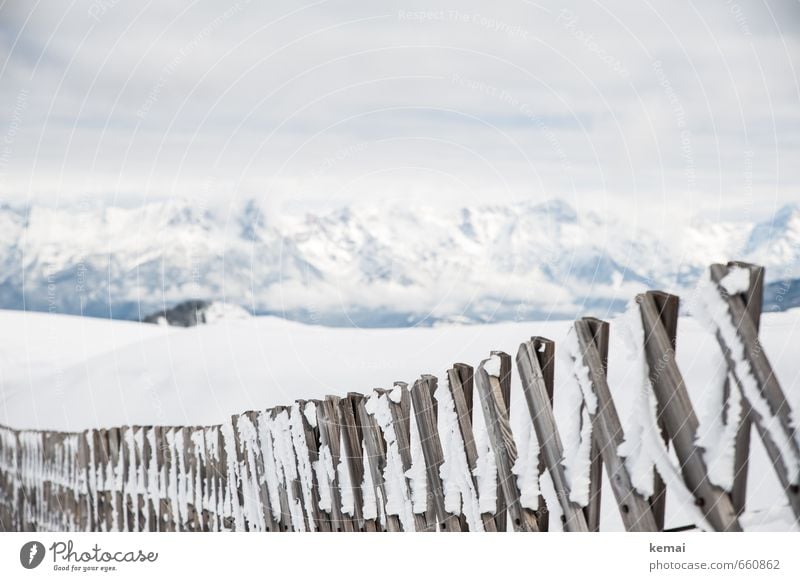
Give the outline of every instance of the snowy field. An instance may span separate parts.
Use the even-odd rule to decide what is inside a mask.
[[[411,382],[423,373],[432,373],[443,381],[445,369],[459,360],[476,366],[493,350],[503,350],[515,356],[519,343],[533,335],[545,335],[563,345],[569,322],[515,323],[481,326],[448,326],[435,328],[359,329],[312,327],[267,316],[184,329],[86,318],[0,310],[0,422],[11,427],[68,430],[135,424],[203,425],[219,423],[233,413],[350,391],[368,392],[375,387],[388,387],[396,380]],[[705,419],[721,361],[715,339],[690,317],[679,320],[678,359],[701,424],[699,439],[716,429]],[[794,410],[800,409],[800,366],[797,346],[800,342],[800,310],[763,315],[761,335],[766,351]],[[749,530],[786,530],[792,526],[781,506],[784,497],[754,430],[752,446],[748,505],[750,512],[743,521]],[[631,427],[636,417],[632,406],[638,386],[635,367],[621,338],[621,323],[612,322],[609,381],[623,424]],[[691,523],[692,516],[680,506],[675,494],[668,494],[667,527]],[[512,423],[518,431],[525,422],[527,413],[515,372],[512,400]],[[622,529],[611,492],[604,486],[603,530]],[[560,374],[556,372],[556,414],[560,423],[569,421],[566,406],[559,396]]]

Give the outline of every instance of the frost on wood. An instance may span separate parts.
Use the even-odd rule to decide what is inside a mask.
[[[411,489],[411,496],[414,513],[419,514],[425,513],[427,509],[427,474],[425,461],[421,443],[421,439],[418,427],[413,416],[410,422],[410,443],[411,467],[405,474],[409,481]]]
[[[330,449],[327,445],[323,444],[320,448],[319,453],[319,458],[314,464],[314,468],[318,483],[320,500],[319,501],[319,506],[321,510],[330,513],[333,507],[331,488],[334,484],[335,478],[335,473],[333,465],[333,461]]]
[[[700,528],[706,530],[713,530],[696,504],[692,493],[687,489],[679,469],[673,462],[663,442],[657,419],[657,401],[650,382],[649,371],[644,348],[645,335],[639,304],[632,302],[621,320],[620,330],[632,365],[632,388],[636,389],[635,402],[628,422],[624,427],[625,439],[618,449],[618,453],[624,460],[634,486],[640,494],[646,497],[652,496],[654,489],[654,468],[658,471],[673,498],[690,514],[694,523]]]
[[[548,470],[546,476],[542,478],[540,483],[541,491],[546,506],[550,513],[550,530],[554,531],[563,530],[564,517],[562,508],[549,471]]]
[[[518,444],[518,457],[512,468],[512,473],[517,477],[517,484],[520,491],[520,502],[522,507],[534,510],[539,510],[540,489],[538,468],[539,454],[539,448],[534,429],[530,421],[526,420],[520,423],[517,440]]]
[[[288,510],[294,530],[305,531],[302,503],[301,499],[294,494],[297,488],[292,484],[298,480],[297,465],[291,435],[291,424],[288,412],[284,409],[277,413],[268,424],[272,438],[275,464],[277,469],[280,483],[288,500]]]
[[[499,377],[501,373],[501,366],[502,362],[501,358],[497,355],[491,355],[483,364],[483,368],[489,376]]]
[[[585,366],[576,335],[574,331],[568,334],[565,348],[562,352],[562,363],[567,370],[563,384],[558,387],[557,391],[568,411],[565,415],[563,423],[559,427],[563,443],[565,473],[570,485],[570,500],[584,507],[588,505],[589,500],[590,482],[592,426],[590,413],[595,413],[597,406],[597,400],[592,388],[588,368]]]
[[[389,397],[385,394],[373,393],[366,401],[366,411],[374,417],[383,434],[386,445],[386,465],[384,469],[384,485],[386,493],[386,514],[391,515],[398,515],[404,531],[411,531],[415,530],[413,505],[409,493],[389,404]]]
[[[344,432],[340,432],[340,451],[339,462],[337,466],[337,473],[340,490],[341,504],[341,509],[342,513],[351,516],[355,516],[355,506],[353,490],[353,485],[349,468],[344,452],[345,448],[344,441]]]
[[[248,524],[248,530],[266,531],[266,524],[260,502],[260,483],[255,472],[259,450],[258,436],[256,427],[249,417],[243,415],[238,417],[236,422],[240,446],[245,464],[240,468],[241,472],[243,508],[243,515]]]
[[[296,453],[298,473],[303,497],[303,504],[306,509],[306,517],[310,530],[315,530],[316,525],[312,508],[313,504],[314,476],[303,421],[303,417],[308,421],[309,415],[314,414],[314,424],[316,424],[316,408],[313,402],[308,402],[300,410],[300,404],[296,403],[292,406],[290,416],[290,428],[293,445]]]
[[[438,431],[441,442],[444,461],[440,467],[439,472],[443,487],[445,509],[448,513],[465,516],[470,531],[484,531],[477,491],[470,473],[463,440],[453,399],[449,389],[439,388],[434,394],[438,407]]]
[[[497,506],[497,470],[495,456],[490,440],[483,410],[481,405],[475,405],[473,412],[473,430],[478,457],[474,471],[478,484],[478,493],[480,514],[488,513],[495,514]]]
[[[733,488],[735,464],[735,446],[742,413],[741,393],[736,386],[729,390],[726,407],[725,388],[728,377],[727,363],[721,351],[717,351],[711,363],[715,370],[713,381],[708,385],[702,407],[698,410],[699,426],[696,444],[704,450],[703,455],[708,471],[709,480],[727,491]]]
[[[750,273],[749,269],[740,267],[732,267],[720,282],[720,286],[730,295],[748,292],[750,285]]]
[[[303,408],[303,412],[307,420],[312,427],[316,428],[317,426],[316,404],[313,402],[307,402]]]
[[[795,485],[800,484],[800,459],[792,443],[791,436],[787,434],[779,418],[773,411],[762,393],[749,362],[745,356],[745,349],[735,324],[727,301],[720,293],[716,284],[707,273],[698,286],[691,313],[711,332],[718,335],[727,348],[727,355],[732,366],[732,375],[756,415],[759,423],[779,450],[786,472],[787,481]],[[747,270],[733,268],[719,283],[728,293],[744,292],[748,290],[749,278],[745,280],[739,271]],[[720,453],[733,455],[733,448],[735,444],[735,432],[732,425],[730,431],[723,432],[728,438]],[[731,419],[735,420],[737,428],[741,408],[738,393],[730,403],[732,412],[739,414]],[[789,418],[789,427],[791,434],[797,434],[797,425],[790,413]],[[731,388],[731,393],[737,390]]]
[[[376,490],[376,486],[373,480],[371,470],[366,461],[365,462],[364,473],[363,480],[361,484],[362,497],[363,501],[363,515],[366,520],[375,520],[378,516],[378,508]],[[366,448],[366,443],[362,440],[362,458],[367,460],[368,456]]]

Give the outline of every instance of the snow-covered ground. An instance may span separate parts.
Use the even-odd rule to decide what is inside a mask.
[[[269,317],[222,321],[215,325],[181,328],[14,311],[0,311],[0,423],[19,428],[78,430],[93,427],[132,424],[216,424],[233,413],[327,395],[389,387],[396,379],[410,382],[423,373],[432,373],[444,381],[444,371],[454,362],[463,361],[475,366],[497,348],[514,355],[520,343],[535,334],[550,337],[563,346],[569,322],[544,322],[426,328],[368,329],[313,327]],[[682,318],[679,324],[678,359],[696,409],[702,422],[719,360],[715,339],[692,318]],[[800,409],[800,363],[796,346],[800,343],[800,310],[763,315],[762,342],[794,410]],[[783,514],[772,514],[784,497],[757,437],[753,438],[748,506],[754,511],[745,518],[751,528],[775,529]],[[634,413],[634,399],[638,386],[635,368],[622,341],[618,323],[612,322],[609,380],[623,423],[629,425]],[[527,414],[515,372],[511,420],[518,431]],[[603,529],[622,527],[610,491],[606,489],[603,516]],[[570,404],[559,399],[559,385],[566,378],[556,369],[556,414],[561,424]],[[668,526],[685,524],[691,518],[676,505],[668,508]],[[704,429],[718,429],[710,423]]]

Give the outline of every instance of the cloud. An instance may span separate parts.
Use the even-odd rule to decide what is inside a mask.
[[[661,2],[632,3],[430,2],[240,2],[223,6],[210,1],[133,4],[107,0],[26,3],[20,0],[5,3],[0,11],[0,193],[4,198],[33,196],[67,204],[77,195],[123,197],[275,195],[295,206],[335,205],[359,199],[419,197],[445,204],[464,197],[478,200],[563,197],[598,208],[682,205],[704,211],[778,204],[796,196],[800,88],[795,67],[798,51],[797,2],[728,1],[698,6]]]

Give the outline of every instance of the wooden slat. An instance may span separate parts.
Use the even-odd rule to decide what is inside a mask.
[[[384,394],[388,399],[389,410],[390,410],[399,452],[404,472],[408,472],[412,467],[410,432],[411,400],[406,382],[395,382],[395,389],[399,389],[401,396],[399,402],[392,401],[389,392],[375,391]],[[416,531],[423,531],[427,529],[426,513],[413,512],[414,526]],[[413,498],[411,488],[406,477],[406,483],[408,487],[408,497]]]
[[[526,400],[544,462],[553,484],[562,512],[562,527],[568,532],[588,532],[588,526],[582,508],[576,503],[570,501],[570,489],[563,464],[563,447],[556,424],[551,400],[546,387],[539,356],[546,353],[548,343],[554,349],[553,342],[540,336],[520,345],[517,355],[517,364]]]
[[[377,525],[375,519],[365,519],[363,510],[364,502],[361,485],[364,479],[364,460],[362,456],[362,446],[361,433],[355,418],[355,412],[358,400],[364,398],[359,394],[350,393],[346,398],[340,398],[337,407],[338,417],[342,435],[343,447],[340,453],[345,460],[351,477],[352,493],[354,501],[354,521],[356,525],[356,530],[364,532],[373,532],[377,530]]]
[[[357,400],[357,413],[361,427],[367,456],[367,466],[370,470],[372,479],[379,497],[379,508],[385,519],[385,529],[389,532],[398,532],[402,530],[398,514],[386,514],[386,502],[387,496],[384,476],[386,465],[386,445],[376,421],[374,417],[366,411],[366,399]]]
[[[495,350],[490,352],[490,356],[495,356],[500,358],[500,372],[498,378],[500,386],[500,391],[505,408],[506,414],[510,416],[511,394],[511,370],[512,368],[510,356],[504,352]],[[503,532],[508,530],[507,505],[504,491],[502,487],[498,487],[497,492],[497,507],[495,515],[497,530]]]
[[[588,506],[584,510],[589,530],[593,532],[599,532],[601,510],[603,466],[602,445],[599,441],[598,434],[593,428],[591,448],[590,482]],[[604,321],[590,317],[586,317],[582,319],[588,327],[595,347],[598,352],[601,368],[592,368],[592,373],[601,373],[607,378],[608,362],[609,332],[609,324]],[[610,391],[608,401],[611,402]],[[613,414],[616,416],[616,409]]]
[[[355,528],[353,520],[350,515],[343,513],[342,500],[338,470],[341,451],[341,434],[339,429],[338,414],[337,410],[340,398],[333,396],[329,396],[317,406],[317,417],[320,433],[320,441],[323,446],[327,446],[331,456],[333,471],[333,478],[330,486],[332,530],[336,532],[353,532]]]
[[[729,498],[723,490],[710,482],[701,449],[696,445],[698,421],[690,401],[682,375],[676,363],[674,349],[659,316],[659,312],[653,297],[650,293],[638,296],[645,333],[645,352],[650,370],[650,379],[657,400],[663,408],[663,419],[680,464],[683,477],[690,492],[694,494],[696,502],[709,524],[717,531],[740,531],[741,527]]]
[[[659,317],[673,351],[676,350],[678,317],[679,313],[679,297],[659,291],[651,291],[651,295],[658,311]],[[653,473],[654,481],[653,495],[648,499],[659,531],[664,530],[667,491],[666,484],[658,471],[654,469]],[[656,414],[658,427],[665,447],[669,448],[669,439],[664,418],[664,409],[661,402],[657,402]]]
[[[432,395],[437,386],[437,378],[430,375],[423,375],[421,379],[416,380],[411,391],[411,396],[416,423],[419,430],[421,444],[426,466],[428,493],[433,503],[440,531],[455,532],[461,530],[459,519],[445,510],[444,493],[439,471],[444,459],[438,432],[434,401]],[[428,530],[435,529],[435,522],[428,521]]]
[[[319,450],[320,444],[318,428],[311,425],[305,413],[305,409],[309,402],[302,400],[296,400],[296,406],[292,412],[296,409],[299,415],[297,419],[301,424],[307,454],[309,463],[312,468],[312,486],[310,492],[311,502],[305,505],[306,512],[315,524],[315,530],[322,532],[331,532],[331,522],[328,516],[320,510],[319,503],[320,499],[319,490],[319,485],[316,472],[313,468],[315,464],[319,461]],[[312,417],[316,419],[316,410]]]
[[[603,353],[598,346],[608,348],[608,323],[594,319],[584,319],[575,323],[574,327],[583,359],[582,363],[588,368],[592,389],[597,401],[596,411],[590,413],[592,423],[593,441],[604,461],[608,475],[609,482],[617,502],[623,522],[627,531],[647,532],[657,530],[656,522],[652,514],[648,500],[636,491],[624,462],[618,455],[617,450],[624,440],[624,433],[607,381],[607,358],[604,363]],[[599,514],[591,514],[586,517],[591,531],[599,531]],[[592,478],[601,481],[603,475],[592,474]],[[599,501],[595,510],[599,513]]]
[[[508,414],[507,402],[500,379],[505,370],[501,363],[500,376],[490,375],[485,368],[488,359],[481,362],[476,374],[476,385],[480,398],[490,440],[497,464],[498,474],[508,513],[515,530],[526,532],[538,531],[538,526],[534,512],[521,506],[519,489],[512,469],[517,459],[517,451],[511,430]]]
[[[473,380],[474,376],[472,367],[465,364],[455,364],[453,368],[448,371],[448,386],[454,402],[455,411],[458,419],[461,436],[464,443],[464,448],[468,466],[474,489],[478,493],[478,480],[475,474],[478,458],[478,454],[473,431],[472,422]],[[496,523],[492,513],[482,513],[481,518],[485,532],[497,532]]]
[[[718,290],[727,301],[733,324],[737,330],[739,339],[744,349],[743,356],[749,365],[762,397],[766,402],[772,415],[778,419],[779,429],[783,431],[792,455],[800,459],[800,451],[791,418],[792,411],[763,348],[760,342],[756,325],[741,296],[737,295],[730,296],[718,285]],[[773,439],[765,424],[767,420],[760,415],[750,401],[750,415],[755,422],[757,430],[786,495],[796,519],[800,522],[800,474],[795,473],[789,474],[790,470],[778,444]],[[742,385],[742,378],[737,376],[730,354],[730,348],[720,334],[716,334],[727,360],[729,368],[745,399],[749,399]],[[711,265],[711,279],[719,282],[727,273],[728,267],[719,264]]]
[[[744,511],[746,503],[752,419],[751,418],[750,404],[746,398],[741,397],[741,420],[735,443],[734,466],[734,479],[731,491],[731,499],[736,512],[741,515]],[[763,303],[764,281],[764,268],[756,265],[734,261],[727,264],[729,268],[733,267],[746,268],[750,274],[750,282],[748,290],[740,295],[756,331],[759,331]],[[729,377],[725,384],[725,395],[726,401],[732,387]]]
[[[553,410],[554,394],[555,360],[555,343],[547,339],[539,337],[532,337],[531,339],[539,362],[542,378],[549,403],[550,410]],[[541,492],[538,499],[538,510],[536,511],[537,521],[540,531],[545,532],[549,530],[549,518],[550,512],[546,506],[546,502]],[[540,447],[537,468],[539,482],[544,477],[545,469],[544,451]]]

